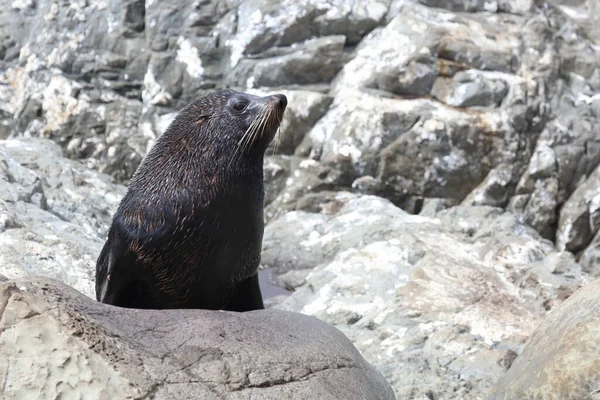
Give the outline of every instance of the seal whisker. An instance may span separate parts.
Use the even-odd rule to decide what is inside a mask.
[[[242,141],[243,145],[243,148],[242,146],[244,153],[247,149],[245,148],[252,142],[251,138],[255,135],[256,132],[260,130],[260,126],[262,114],[262,112],[252,123],[244,136]]]
[[[240,144],[244,139],[248,131],[247,129],[246,131],[240,140],[236,145],[236,147],[233,155],[228,165],[228,168],[230,168],[236,159],[239,153],[241,153],[240,148],[241,148],[241,144]],[[251,127],[247,128],[250,129],[250,128]]]
[[[260,116],[260,122],[257,129],[253,133],[253,134],[249,143],[249,145],[253,145],[256,141],[258,137],[260,132],[264,132],[266,127],[268,111],[267,113],[266,107],[262,112]]]
[[[230,161],[229,166],[229,167],[237,161],[242,155],[245,150],[244,151],[245,145],[245,143],[250,135],[252,130],[256,129],[256,119],[255,119],[248,128],[245,132],[241,139],[238,141],[235,152]]]
[[[261,132],[264,118],[264,112],[261,113],[251,124],[241,141],[242,145],[241,147],[241,151],[237,160],[238,162],[241,158],[241,155],[247,151],[252,145],[255,141],[255,137]]]
[[[281,129],[280,131],[281,126],[280,125],[281,121],[278,114],[274,109],[272,118],[269,119],[268,131],[271,132],[269,131],[275,130],[273,137],[277,136],[277,139],[273,148],[273,155],[275,155],[279,147],[281,139]]]
[[[258,130],[258,125],[256,124],[256,120],[254,120],[242,138],[239,143],[239,153],[236,152],[237,154],[235,161],[239,161],[244,153],[247,151],[248,144],[249,144],[251,140],[250,138],[253,136],[254,132]]]
[[[248,134],[243,147],[244,152],[246,152],[253,142],[254,139],[253,139],[256,134],[260,131],[261,127],[261,116],[260,116],[254,121],[253,122],[253,128]]]
[[[273,151],[273,155],[276,155],[282,139],[281,138],[282,131],[280,126],[276,129],[275,136],[277,136],[277,139],[275,143]]]

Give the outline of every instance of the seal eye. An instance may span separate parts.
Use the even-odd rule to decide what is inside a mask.
[[[248,103],[242,102],[236,102],[233,107],[236,111],[240,112],[244,110],[246,108],[247,104]]]

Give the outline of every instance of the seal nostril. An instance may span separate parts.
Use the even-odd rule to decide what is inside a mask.
[[[278,99],[279,105],[281,108],[285,108],[287,105],[287,98],[285,95],[281,94],[278,94],[274,96]]]

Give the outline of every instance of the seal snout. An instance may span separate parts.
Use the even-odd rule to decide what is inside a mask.
[[[272,102],[276,102],[279,108],[284,109],[287,105],[287,98],[285,95],[281,94],[274,94],[273,96],[272,94],[270,101]]]

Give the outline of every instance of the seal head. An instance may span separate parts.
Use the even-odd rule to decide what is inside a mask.
[[[187,105],[176,117],[139,166],[115,215],[105,244],[97,261],[96,274],[96,295],[98,301],[123,307],[160,309],[167,308],[199,308],[241,311],[264,308],[257,276],[264,228],[263,215],[263,156],[280,125],[287,103],[286,96],[279,94],[261,97],[226,89],[214,92]]]

